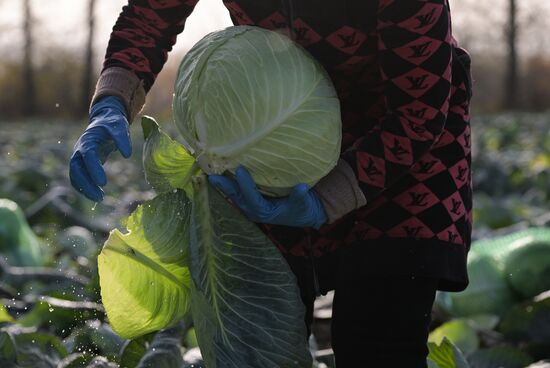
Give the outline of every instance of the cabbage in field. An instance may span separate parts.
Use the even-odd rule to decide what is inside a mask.
[[[479,314],[492,314],[501,315],[509,309],[516,301],[514,294],[509,287],[504,274],[504,267],[502,263],[488,255],[471,254],[468,260],[468,271],[470,283],[464,291],[459,293],[446,293],[448,307],[453,314],[457,316],[471,316]]]
[[[528,237],[519,240],[514,243],[513,249],[507,257],[505,265],[505,273],[511,287],[520,295],[525,298],[530,298],[535,296],[550,289],[550,242],[537,239],[533,237]]]
[[[247,168],[260,188],[267,194],[284,195],[296,184],[303,182],[312,186],[335,166],[340,153],[341,127],[339,101],[330,79],[320,64],[305,51],[286,37],[275,32],[248,26],[237,26],[210,34],[197,43],[187,54],[178,71],[173,104],[174,116],[177,127],[184,138],[186,146],[197,159],[200,167],[208,174],[221,174],[227,171],[233,172],[239,164]]]
[[[27,222],[24,214],[18,204],[8,199],[0,199],[0,254],[11,266],[39,266],[43,265],[43,261],[40,248],[40,241],[33,232]]]

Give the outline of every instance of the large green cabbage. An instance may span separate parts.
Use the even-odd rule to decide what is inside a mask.
[[[238,165],[243,165],[248,169],[258,185],[267,194],[281,195],[288,194],[290,188],[298,183],[303,182],[313,185],[333,168],[339,158],[341,138],[341,125],[339,103],[334,87],[323,68],[306,52],[286,37],[275,32],[248,26],[237,26],[207,35],[188,52],[179,69],[176,81],[173,106],[176,125],[183,136],[187,147],[196,158],[203,172],[220,174],[226,171],[233,172]]]
[[[468,271],[470,283],[466,289],[459,293],[446,293],[446,300],[447,306],[455,316],[471,316],[479,314],[490,314],[501,315],[509,309],[516,301],[514,294],[507,284],[504,274],[504,265],[498,260],[486,255],[481,255],[473,253],[469,256],[468,263]]]
[[[525,299],[533,297],[543,292],[550,290],[550,239],[545,240],[541,240],[534,237],[526,237],[515,242],[514,247],[511,251],[506,260],[505,267],[505,274],[512,289]]]
[[[28,224],[24,214],[18,204],[8,199],[0,199],[0,256],[13,266],[39,266],[43,265],[44,261],[40,246],[40,242]]]

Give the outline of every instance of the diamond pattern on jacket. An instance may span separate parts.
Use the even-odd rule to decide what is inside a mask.
[[[404,208],[411,213],[415,215],[435,205],[440,202],[440,201],[426,185],[420,183],[415,186],[409,189],[405,192],[398,196],[394,198],[394,202],[398,204]]]
[[[300,18],[296,18],[293,25],[295,36],[295,40],[301,45],[305,47],[309,46],[318,42],[323,38],[316,32],[304,21]]]
[[[397,237],[405,237],[417,239],[424,238],[430,238],[434,236],[434,234],[427,225],[415,217],[411,217],[388,231],[387,234],[388,236]]]
[[[369,183],[371,185],[382,188],[384,187],[385,168],[385,164],[384,160],[371,154],[364,152],[360,152],[358,155],[359,169],[358,167],[359,175],[359,180]]]
[[[367,38],[365,34],[359,30],[353,28],[349,26],[344,26],[334,32],[326,38],[327,42],[328,42],[337,49],[345,53],[350,54],[354,54],[361,45]]]
[[[444,42],[428,37],[420,37],[415,39],[409,43],[401,47],[397,48],[393,50],[398,56],[411,62],[418,66],[419,66],[431,57],[439,48]]]

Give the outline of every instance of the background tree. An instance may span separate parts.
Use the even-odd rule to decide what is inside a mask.
[[[22,72],[23,82],[23,93],[24,103],[22,104],[23,108],[23,112],[27,117],[36,114],[36,92],[32,61],[33,63],[33,48],[32,25],[32,14],[30,0],[23,0],[23,33],[24,41],[23,64]]]
[[[518,9],[516,0],[509,0],[508,9],[508,21],[506,25],[507,31],[507,46],[508,52],[507,71],[505,77],[504,109],[515,109],[519,107],[518,95],[519,82],[518,73],[518,52],[517,48],[518,30]]]
[[[95,32],[95,18],[94,11],[96,3],[96,0],[89,0],[87,9],[88,31],[85,47],[85,52],[83,70],[81,97],[81,101],[79,114],[85,114],[88,110],[92,92],[93,68],[93,58],[94,60],[93,44]]]

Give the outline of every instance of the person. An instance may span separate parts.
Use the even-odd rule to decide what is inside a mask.
[[[284,33],[304,48],[324,66],[335,85],[340,100],[343,126],[341,158],[335,168],[312,189],[302,184],[294,188],[295,195],[283,198],[267,198],[258,193],[246,168],[238,168],[235,180],[219,175],[209,177],[210,182],[228,195],[277,245],[295,274],[306,309],[306,323],[309,330],[313,317],[313,302],[316,296],[335,289],[331,331],[332,345],[338,367],[426,367],[427,340],[436,290],[461,291],[468,285],[466,263],[472,228],[472,200],[469,107],[472,91],[469,54],[453,38],[448,0],[340,0],[223,0],[235,25],[252,25]],[[198,0],[130,0],[123,9],[112,31],[103,67],[91,105],[89,125],[76,144],[70,163],[70,177],[73,186],[90,199],[100,202],[107,179],[101,165],[116,148],[126,157],[131,156],[129,125],[144,105],[145,97]]]

